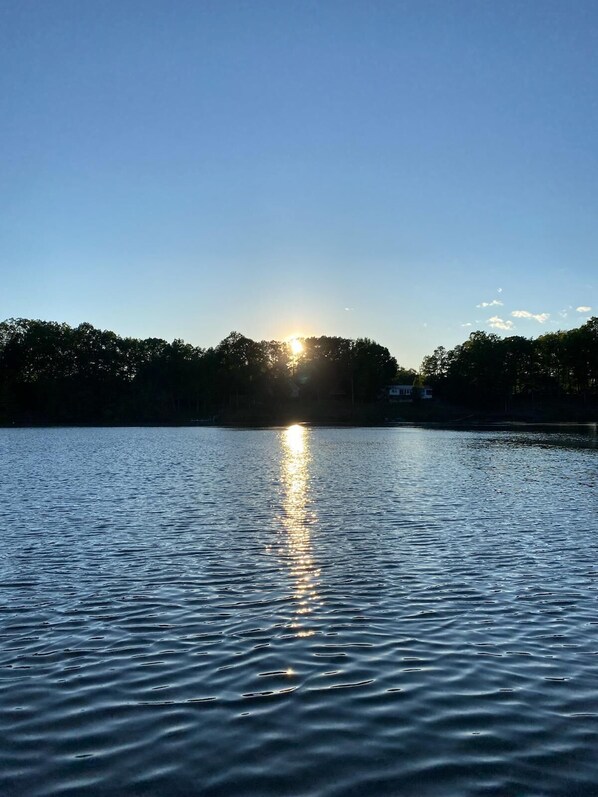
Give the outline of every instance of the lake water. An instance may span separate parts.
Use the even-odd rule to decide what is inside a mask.
[[[461,432],[414,429],[291,429],[235,431],[217,428],[0,430],[0,795],[300,795],[316,797],[355,795],[598,795],[598,453],[595,433]]]

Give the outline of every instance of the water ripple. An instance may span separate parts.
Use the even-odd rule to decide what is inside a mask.
[[[412,429],[292,429],[241,431],[209,429],[0,430],[0,794],[20,796],[101,794],[178,795],[496,795],[592,795],[598,782],[598,622],[596,618],[597,537],[596,446],[573,434],[440,432]]]

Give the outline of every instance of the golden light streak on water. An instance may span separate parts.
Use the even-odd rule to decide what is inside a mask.
[[[289,570],[294,582],[294,617],[291,625],[299,637],[312,636],[315,632],[305,624],[316,609],[319,599],[317,587],[320,572],[314,561],[311,542],[311,527],[315,521],[315,514],[309,511],[309,466],[311,458],[309,448],[310,431],[298,424],[286,428],[281,436],[283,451],[281,466],[281,480],[284,486],[283,513],[282,520],[286,535],[286,543],[289,560]]]

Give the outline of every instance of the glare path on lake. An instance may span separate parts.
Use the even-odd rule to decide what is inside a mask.
[[[317,589],[320,572],[314,560],[311,539],[311,526],[315,523],[316,517],[314,513],[309,511],[309,466],[310,462],[309,441],[309,431],[299,425],[292,425],[281,433],[283,452],[281,467],[281,480],[284,490],[282,522],[284,530],[289,566],[294,586],[293,599],[295,608],[291,626],[299,637],[312,636],[315,632],[310,622],[319,600]]]

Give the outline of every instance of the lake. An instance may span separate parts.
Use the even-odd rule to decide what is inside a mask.
[[[237,430],[216,428],[0,429],[0,794],[5,795],[206,795],[340,797],[347,795],[586,795],[598,793],[598,454],[595,429],[584,433],[441,431],[415,428],[311,429],[295,426],[287,429]]]

